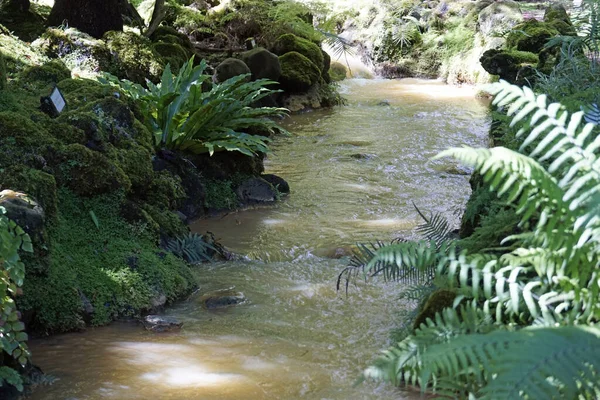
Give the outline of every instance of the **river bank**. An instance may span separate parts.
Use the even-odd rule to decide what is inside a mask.
[[[347,298],[335,290],[335,278],[348,259],[333,259],[336,248],[376,238],[386,240],[401,234],[410,236],[412,228],[418,223],[411,201],[428,210],[440,211],[452,217],[469,196],[468,176],[450,165],[427,162],[431,155],[450,145],[485,145],[488,124],[486,101],[477,101],[473,90],[451,88],[438,82],[415,80],[385,81],[350,80],[341,87],[349,102],[347,107],[292,116],[285,125],[292,135],[275,140],[273,153],[265,160],[266,172],[278,173],[292,184],[292,194],[277,207],[237,212],[225,217],[198,221],[191,228],[199,233],[208,230],[239,254],[247,255],[248,260],[203,265],[198,274],[200,293],[232,288],[245,294],[247,303],[221,310],[207,310],[194,298],[168,309],[165,315],[176,317],[185,323],[180,333],[152,334],[139,325],[123,324],[32,342],[35,360],[48,374],[61,378],[54,385],[39,390],[32,399],[60,398],[63,393],[83,398],[105,394],[121,399],[136,399],[158,390],[167,398],[237,399],[250,396],[257,399],[279,398],[336,399],[418,398],[389,387],[370,384],[352,388],[366,361],[388,340],[389,331],[399,323],[398,304],[385,300],[402,289],[393,284],[375,283],[352,289]]]

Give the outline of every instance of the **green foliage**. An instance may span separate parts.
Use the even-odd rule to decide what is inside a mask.
[[[167,245],[167,250],[190,263],[199,263],[207,261],[209,262],[213,261],[213,254],[218,250],[203,238],[204,237],[195,233],[189,233],[188,235],[170,240]]]
[[[146,126],[153,132],[156,146],[198,154],[203,153],[212,154],[216,151],[237,151],[250,156],[268,152],[267,137],[246,133],[254,130],[270,133],[284,130],[269,118],[285,116],[286,109],[270,107],[251,107],[259,100],[274,92],[264,86],[275,83],[268,80],[259,80],[252,82],[246,82],[246,75],[237,76],[215,85],[208,91],[203,91],[203,86],[211,76],[204,74],[207,65],[203,60],[198,66],[194,66],[191,58],[180,70],[178,75],[172,75],[169,64],[165,69],[159,85],[148,82],[148,89],[136,84],[107,75],[105,79],[101,79],[101,83],[117,85],[130,97],[138,103],[144,115]]]
[[[4,353],[23,367],[28,361],[30,355],[26,344],[27,336],[24,325],[20,320],[20,315],[16,305],[15,300],[23,285],[25,276],[25,267],[19,256],[19,251],[33,252],[31,241],[28,235],[17,225],[6,217],[4,208],[0,206],[0,354]],[[6,359],[0,366],[0,387],[5,383],[15,386],[19,390],[23,390],[21,378],[16,371],[6,365]]]
[[[559,103],[547,104],[546,95],[535,95],[529,88],[520,88],[502,81],[489,89],[495,96],[494,104],[507,108],[507,114],[513,116],[512,124],[520,127],[516,137],[521,141],[519,152],[500,147],[489,149],[450,149],[437,157],[452,156],[475,167],[492,190],[515,206],[522,232],[505,237],[504,242],[512,244],[512,251],[498,254],[484,251],[469,253],[450,246],[435,253],[427,242],[386,246],[377,249],[366,267],[405,271],[408,262],[417,270],[426,265],[434,268],[436,277],[445,279],[447,288],[457,293],[453,306],[445,309],[429,319],[404,340],[384,353],[374,365],[365,371],[365,377],[420,385],[424,391],[430,388],[440,394],[463,398],[503,398],[574,398],[579,395],[596,398],[598,393],[597,364],[598,329],[572,326],[596,323],[600,317],[600,280],[597,271],[600,260],[600,232],[598,203],[600,182],[597,153],[600,143],[596,135],[592,135],[595,125],[583,122],[584,112],[569,113]],[[540,329],[518,329],[532,325],[553,326]],[[414,249],[430,249],[418,253]]]
[[[188,294],[196,287],[197,283],[189,266],[169,252],[161,252],[157,245],[158,237],[147,225],[127,223],[120,215],[124,200],[124,193],[118,192],[88,199],[78,197],[62,188],[59,192],[59,216],[48,228],[49,236],[50,266],[46,276],[28,276],[24,286],[24,294],[19,300],[20,309],[31,314],[33,318],[28,328],[32,331],[45,334],[81,329],[84,325],[84,318],[91,325],[105,324],[120,316],[134,316],[151,309],[153,299],[164,295],[169,303]],[[93,307],[93,313],[89,315],[84,314],[84,309],[80,293],[86,296]],[[91,217],[90,211],[96,216],[96,222]]]
[[[233,188],[233,182],[229,180],[220,181],[216,180],[209,180],[205,182],[205,188],[206,192],[205,203],[206,208],[214,210],[226,210],[233,209],[238,205],[239,200]]]

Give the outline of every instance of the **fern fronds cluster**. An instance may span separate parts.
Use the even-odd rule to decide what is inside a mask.
[[[600,363],[597,353],[600,329],[585,326],[598,322],[600,315],[600,139],[595,133],[595,119],[582,111],[571,114],[558,103],[548,104],[547,97],[502,81],[490,88],[496,105],[505,108],[514,126],[520,127],[517,137],[521,144],[519,152],[504,148],[480,149],[464,148],[447,150],[437,157],[450,156],[474,167],[491,189],[515,206],[522,232],[505,238],[510,250],[502,254],[491,252],[468,253],[453,246],[442,246],[436,253],[426,241],[385,246],[375,249],[365,270],[403,270],[407,262],[418,268],[434,265],[436,279],[444,277],[447,287],[457,292],[453,307],[444,309],[401,342],[385,352],[375,364],[365,371],[365,378],[383,379],[396,383],[412,383],[453,397],[468,398],[597,398]]]

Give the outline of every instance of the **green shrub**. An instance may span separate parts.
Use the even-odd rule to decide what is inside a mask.
[[[13,366],[25,366],[29,360],[30,354],[26,342],[28,338],[24,325],[20,320],[20,313],[17,309],[15,299],[21,291],[25,277],[25,267],[19,256],[19,251],[33,252],[30,237],[19,227],[6,217],[4,208],[0,206],[0,316],[2,323],[0,327],[0,352],[3,356],[0,360],[0,386],[7,384],[15,386],[20,392],[24,389],[22,380]]]
[[[570,115],[560,103],[547,104],[546,95],[535,95],[529,88],[521,88],[501,82],[489,90],[496,95],[494,103],[502,107],[510,105],[508,114],[514,116],[512,122],[520,127],[517,138],[522,142],[518,152],[501,147],[489,149],[450,149],[437,157],[451,156],[476,168],[490,188],[514,206],[522,233],[505,236],[502,252],[481,250],[472,253],[458,249],[459,242],[429,238],[431,242],[404,242],[376,248],[363,266],[366,274],[376,273],[390,279],[407,279],[421,276],[430,286],[432,277],[426,273],[433,270],[436,280],[457,293],[452,305],[430,317],[409,336],[383,354],[365,373],[365,377],[420,385],[422,389],[459,398],[593,398],[600,389],[596,376],[599,366],[596,351],[600,343],[600,331],[584,325],[594,325],[600,317],[600,281],[597,273],[600,257],[600,230],[596,198],[600,182],[596,147],[590,136],[596,125],[583,122],[583,111]],[[532,325],[551,327],[533,329]]]
[[[211,155],[216,151],[237,151],[250,156],[268,152],[267,137],[245,133],[254,130],[271,133],[284,130],[269,118],[285,116],[285,109],[270,107],[253,107],[254,103],[274,92],[264,86],[276,83],[268,80],[259,80],[246,83],[247,75],[237,76],[215,85],[208,91],[203,91],[203,84],[211,77],[203,74],[207,66],[204,61],[195,67],[191,58],[188,63],[181,68],[178,75],[172,75],[170,65],[166,67],[159,85],[149,84],[149,90],[127,81],[120,81],[114,77],[109,76],[101,81],[106,84],[119,85],[126,94],[140,104],[148,128],[154,135],[154,146],[198,154],[207,152]]]

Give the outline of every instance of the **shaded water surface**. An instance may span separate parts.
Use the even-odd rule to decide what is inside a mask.
[[[328,258],[358,241],[408,236],[418,222],[412,200],[422,209],[442,212],[455,222],[469,194],[467,171],[450,160],[430,161],[435,154],[449,146],[485,146],[487,139],[486,105],[475,99],[472,90],[444,86],[436,82],[412,80],[390,81],[353,80],[341,86],[349,106],[294,116],[285,122],[292,135],[276,139],[266,163],[267,172],[283,176],[292,186],[292,195],[274,208],[243,211],[195,223],[192,227],[197,232],[211,231],[233,250],[246,256],[248,260],[199,266],[200,293],[228,288],[243,292],[249,301],[236,307],[217,311],[204,310],[195,296],[165,312],[184,321],[184,327],[179,333],[153,334],[130,322],[31,342],[35,362],[60,380],[35,394],[32,399],[404,399],[419,397],[381,385],[367,384],[351,387],[361,370],[388,341],[389,331],[399,323],[397,313],[404,306],[395,300],[399,286],[377,282],[352,288],[348,298],[335,292],[335,278],[348,260]]]

